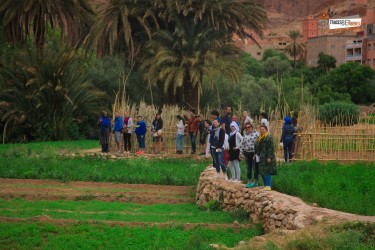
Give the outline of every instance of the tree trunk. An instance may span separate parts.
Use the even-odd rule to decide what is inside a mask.
[[[196,109],[199,113],[200,97],[200,93],[199,84],[196,84],[194,87],[190,81],[187,84],[186,82],[186,86],[188,86],[185,92],[185,101],[187,108],[192,109]]]

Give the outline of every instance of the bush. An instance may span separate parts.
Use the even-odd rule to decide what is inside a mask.
[[[358,123],[359,117],[359,111],[356,105],[348,103],[338,102],[334,102],[330,103],[327,103],[323,105],[321,105],[319,109],[320,113],[320,119],[323,123],[328,124],[335,126],[343,126],[352,125]]]

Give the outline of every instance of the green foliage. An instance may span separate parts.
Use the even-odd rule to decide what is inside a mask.
[[[217,211],[221,210],[221,205],[219,201],[215,200],[211,200],[209,201],[205,204],[204,204],[203,208],[208,211]]]
[[[320,120],[326,124],[329,124],[335,126],[343,126],[352,125],[358,123],[359,119],[359,111],[357,106],[353,104],[347,103],[338,102],[335,102],[331,103],[327,103],[323,105],[320,106],[319,109]]]
[[[283,52],[272,49],[267,49],[265,50],[264,51],[262,56],[262,60],[261,61],[263,62],[272,57],[278,57],[283,61],[288,61],[288,57]]]
[[[280,192],[299,197],[308,202],[316,202],[319,206],[346,212],[364,215],[375,215],[375,208],[372,203],[375,199],[375,185],[373,181],[373,177],[375,173],[375,169],[370,166],[358,163],[349,165],[341,165],[335,162],[320,163],[315,160],[310,162],[296,162],[292,164],[283,165],[279,168],[278,175],[273,180],[273,185],[276,190]]]
[[[342,95],[349,94],[353,103],[358,104],[366,104],[375,102],[375,80],[374,82],[375,71],[371,69],[368,65],[363,65],[356,63],[345,63],[336,68],[332,70],[326,75],[322,76],[317,83],[318,88],[323,92],[326,92],[325,85],[332,89],[332,92],[336,92]]]
[[[253,57],[249,54],[243,53],[242,57],[244,61],[245,65],[245,74],[250,75],[256,78],[257,79],[261,77],[264,77],[264,67],[262,63]]]
[[[317,60],[318,67],[317,67],[320,72],[322,73],[326,73],[332,69],[334,69],[336,66],[336,58],[332,56],[328,55],[325,54],[321,52],[318,56],[318,62]]]
[[[36,48],[22,50],[15,54],[10,62],[3,61],[0,70],[0,102],[4,105],[0,105],[0,111],[3,115],[1,121],[8,129],[4,129],[5,137],[15,140],[25,139],[54,140],[77,137],[77,131],[73,131],[79,127],[84,134],[89,119],[98,112],[100,103],[104,98],[105,94],[93,86],[88,77],[86,68],[80,65],[85,61],[74,50],[62,47],[57,52],[53,47],[46,46],[41,55]]]
[[[287,75],[292,71],[292,67],[290,64],[289,60],[282,59],[282,58],[278,56],[274,56],[272,57],[268,57],[263,63],[263,64],[265,71],[265,75],[268,76],[274,76],[278,79]]]

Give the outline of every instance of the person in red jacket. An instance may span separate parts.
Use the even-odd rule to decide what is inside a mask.
[[[196,153],[196,139],[198,131],[199,123],[200,119],[199,118],[196,114],[195,109],[191,109],[190,112],[190,117],[188,121],[188,131],[190,136],[192,151],[191,153],[194,154]]]

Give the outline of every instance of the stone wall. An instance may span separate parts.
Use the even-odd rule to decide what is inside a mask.
[[[248,212],[252,212],[250,216],[255,223],[259,221],[263,223],[266,232],[269,232],[275,229],[281,229],[294,230],[304,227],[303,218],[304,220],[304,215],[299,213],[298,211],[280,202],[280,198],[275,196],[276,191],[263,191],[261,187],[246,189],[244,184],[226,181],[222,178],[216,178],[216,173],[214,169],[209,167],[201,174],[197,190],[196,199],[196,203],[201,206],[212,200],[218,201],[223,209],[227,211],[233,211],[238,209],[242,209]]]
[[[287,195],[274,191],[263,191],[261,187],[246,189],[244,184],[227,181],[222,178],[216,178],[216,173],[215,169],[209,166],[201,174],[197,188],[196,203],[201,206],[212,200],[218,201],[223,209],[227,211],[234,211],[238,209],[242,209],[251,213],[250,217],[255,223],[261,221],[267,233],[276,229],[285,230],[294,230],[303,228],[308,225],[313,224],[324,219],[328,221],[350,221],[375,222],[375,216],[364,216],[346,213],[329,209],[317,207],[317,204],[308,205],[299,198]]]

